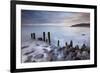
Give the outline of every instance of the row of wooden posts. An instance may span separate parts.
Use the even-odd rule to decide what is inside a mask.
[[[48,38],[46,38],[46,36],[44,35],[46,35],[44,31],[43,33],[43,37],[44,38],[40,37],[44,42],[47,42],[48,41],[50,45],[51,43],[51,37],[50,32],[47,33],[48,37],[47,35]],[[31,38],[35,40],[36,38],[36,34],[35,33],[31,33]]]
[[[48,35],[46,39],[46,34],[47,33],[43,32],[43,37],[44,38],[40,37],[42,41],[47,42],[50,44],[51,44],[51,35],[49,31],[47,34]],[[35,39],[34,40],[36,39],[36,34],[35,33],[31,33],[31,39]],[[58,39],[57,44],[58,48],[60,45],[60,41]],[[70,44],[71,48],[73,45],[73,41],[71,39]],[[65,46],[68,46],[67,42],[66,41]],[[38,37],[38,39],[39,39],[39,38]]]

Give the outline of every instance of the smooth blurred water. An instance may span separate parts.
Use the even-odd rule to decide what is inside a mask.
[[[45,32],[46,33],[46,37],[47,37],[47,32],[50,32],[51,34],[51,43],[55,45],[57,45],[57,41],[60,40],[60,46],[64,46],[65,44],[65,42],[71,43],[70,42],[72,39],[73,43],[74,46],[78,44],[80,46],[82,46],[83,42],[84,43],[89,46],[90,46],[90,28],[88,27],[70,27],[56,26],[22,26],[21,31],[21,41],[23,42],[31,40],[31,33],[36,33],[36,38],[41,37],[43,37],[43,32]],[[81,34],[86,34],[84,36]]]

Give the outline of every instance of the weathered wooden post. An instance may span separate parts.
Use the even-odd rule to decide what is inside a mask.
[[[33,39],[36,39],[36,36],[34,32],[33,35]]]
[[[50,32],[48,32],[48,41],[50,45],[51,43]]]
[[[58,39],[57,45],[59,48],[60,41]]]
[[[35,39],[35,33],[31,33],[31,38],[34,39]]]
[[[34,32],[33,35],[33,39],[36,39],[36,36]]]
[[[43,41],[45,41],[45,32],[43,32]]]
[[[81,48],[82,50],[86,49],[86,45],[84,43]]]
[[[73,41],[71,39],[70,43],[70,47],[73,47]]]
[[[79,46],[77,44],[75,47],[75,50],[79,50]]]

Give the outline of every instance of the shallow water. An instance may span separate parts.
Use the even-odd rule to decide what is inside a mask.
[[[90,28],[86,27],[70,27],[56,26],[22,26],[21,31],[21,39],[22,43],[26,41],[32,40],[31,39],[31,33],[36,33],[36,38],[41,37],[43,36],[43,32],[45,32],[46,33],[46,37],[47,37],[47,32],[50,32],[51,34],[51,43],[55,45],[57,45],[57,41],[60,40],[60,46],[64,46],[65,44],[65,42],[71,43],[70,42],[71,39],[73,42],[73,44],[74,46],[78,44],[80,46],[82,46],[83,42],[84,43],[88,46],[90,46]],[[81,35],[84,34],[86,35]]]

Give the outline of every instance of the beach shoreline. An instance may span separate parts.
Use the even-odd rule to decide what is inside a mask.
[[[59,41],[57,44],[59,45],[56,46],[52,44],[49,43],[51,42],[43,41],[43,39],[34,39],[30,41],[28,41],[23,43],[21,47],[21,54],[22,58],[21,61],[22,63],[37,62],[45,62],[60,61],[66,61],[81,60],[86,60],[90,59],[90,48],[88,47],[84,44],[83,44],[80,49],[78,45],[77,44],[74,48],[73,45],[73,41],[71,40],[69,45],[66,41],[65,46],[61,47],[60,48]]]

